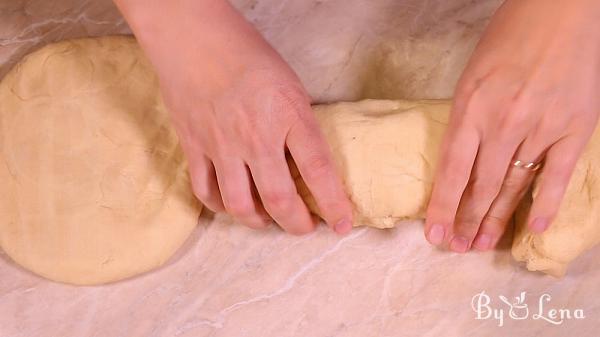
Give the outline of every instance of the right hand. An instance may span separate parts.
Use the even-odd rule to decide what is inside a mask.
[[[302,234],[313,230],[316,222],[298,193],[285,158],[286,148],[292,156],[304,181],[311,192],[326,222],[339,233],[347,233],[352,227],[352,213],[351,206],[338,176],[326,141],[319,128],[310,106],[310,99],[295,73],[251,25],[225,1],[200,0],[177,6],[162,0],[135,10],[157,11],[150,24],[141,24],[139,12],[132,14],[130,24],[158,73],[164,100],[171,113],[189,164],[194,193],[204,205],[214,211],[226,211],[250,228],[266,227],[273,219],[289,233]],[[126,17],[136,1],[123,0],[120,6]],[[161,25],[158,20],[168,22]]]

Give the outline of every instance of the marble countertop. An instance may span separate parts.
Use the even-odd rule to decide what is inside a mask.
[[[275,228],[257,232],[235,223],[227,215],[202,214],[198,228],[174,258],[159,270],[119,283],[94,287],[75,287],[49,282],[21,269],[0,252],[0,337],[61,336],[131,337],[136,336],[278,336],[344,337],[399,336],[597,336],[600,325],[600,247],[588,252],[572,265],[567,276],[560,280],[527,271],[511,260],[508,235],[496,251],[463,255],[439,251],[428,245],[422,236],[422,222],[406,222],[391,230],[356,228],[347,236],[338,236],[323,227],[303,237],[290,236]],[[501,1],[497,0],[371,0],[239,0],[234,3],[257,26],[299,74],[315,101],[355,100],[361,98],[450,98],[453,87],[488,18]],[[0,78],[25,54],[49,42],[75,37],[130,33],[127,25],[109,0],[71,0],[49,1],[0,0]],[[516,306],[511,313],[499,296],[513,302],[525,291],[521,307]],[[552,309],[559,309],[571,319],[552,319]],[[480,320],[472,306],[481,303]],[[486,318],[492,308],[497,318]]]

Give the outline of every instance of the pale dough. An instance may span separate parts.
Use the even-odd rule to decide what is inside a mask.
[[[366,100],[359,102],[316,106],[314,110],[331,148],[347,192],[353,204],[356,220],[355,225],[366,225],[381,228],[393,227],[397,220],[423,218],[430,194],[442,135],[446,127],[450,106],[450,101],[398,101]],[[600,130],[597,129],[581,158],[578,162],[558,215],[549,230],[539,235],[531,233],[526,226],[526,213],[531,194],[527,195],[516,216],[516,231],[512,252],[516,260],[525,261],[529,270],[538,270],[557,276],[563,275],[568,264],[584,251],[600,242],[600,146]],[[294,166],[295,178],[300,192],[311,209],[318,214],[319,210]]]
[[[67,41],[48,46],[30,55],[6,76],[0,87],[0,183],[4,191],[0,206],[0,247],[19,264],[34,272],[54,280],[78,284],[93,284],[114,281],[144,272],[163,264],[184,241],[195,226],[200,209],[192,194],[184,158],[160,97],[157,80],[134,39],[122,36]],[[423,218],[431,191],[441,140],[447,124],[450,100],[413,101],[365,100],[360,102],[315,106],[315,113],[332,150],[336,164],[354,208],[355,224],[384,228],[393,227],[398,220]],[[548,231],[536,236],[526,229],[525,216],[531,195],[527,196],[518,213],[516,234],[512,252],[517,260],[526,262],[529,269],[561,276],[571,260],[600,241],[599,210],[599,168],[600,133],[596,132],[577,166],[558,216]],[[292,167],[299,191],[315,214],[320,212],[293,164]]]
[[[559,277],[564,275],[569,263],[587,250],[600,243],[600,127],[597,127],[578,162],[575,168],[558,213],[550,228],[540,235],[530,232],[525,224],[526,219],[532,200],[537,193],[539,179],[534,182],[533,193],[526,195],[516,213],[515,219],[517,224],[512,249],[512,256],[519,261],[525,261],[529,270],[538,270]]]
[[[441,138],[446,127],[448,116],[448,101],[404,101],[366,100],[360,102],[315,106],[314,110],[318,121],[330,145],[339,173],[343,179],[347,193],[354,206],[355,225],[365,225],[380,228],[391,228],[400,220],[423,218],[431,191]],[[294,168],[295,176],[300,194],[304,196],[310,208],[318,213],[317,206]]]
[[[105,38],[71,40],[49,45],[29,55],[6,76],[0,85],[0,184],[2,191],[0,202],[0,247],[17,263],[35,273],[53,280],[75,284],[96,284],[119,280],[159,267],[179,248],[196,226],[200,208],[192,194],[184,158],[167,113],[160,99],[157,79],[134,39],[127,37],[104,37]]]

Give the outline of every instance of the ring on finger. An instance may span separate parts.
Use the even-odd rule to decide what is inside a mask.
[[[512,166],[532,171],[536,171],[541,168],[542,164],[542,162],[541,161],[536,163],[534,162],[528,162],[520,160],[514,160],[512,164]]]

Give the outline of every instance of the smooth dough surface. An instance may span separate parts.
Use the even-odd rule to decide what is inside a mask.
[[[336,164],[354,208],[355,226],[366,225],[381,228],[393,227],[397,220],[423,218],[430,195],[442,136],[446,128],[451,102],[442,100],[414,101],[365,100],[360,102],[325,105],[315,107],[316,116],[331,147]],[[568,264],[583,252],[600,242],[600,130],[597,129],[577,164],[558,214],[549,230],[540,235],[529,232],[526,222],[526,217],[533,193],[526,195],[517,212],[515,237],[513,242],[512,253],[516,260],[526,262],[528,270],[539,270],[555,276],[563,275]],[[312,210],[318,214],[319,210],[296,170],[295,176],[299,190]],[[539,175],[533,186],[539,185]]]
[[[191,191],[186,165],[175,133],[160,98],[157,78],[132,37],[104,37],[65,41],[47,46],[29,55],[6,76],[0,85],[0,184],[2,191],[0,202],[0,247],[17,263],[33,272],[53,280],[75,284],[97,284],[119,280],[150,270],[163,264],[184,242],[196,225],[200,209]]]

